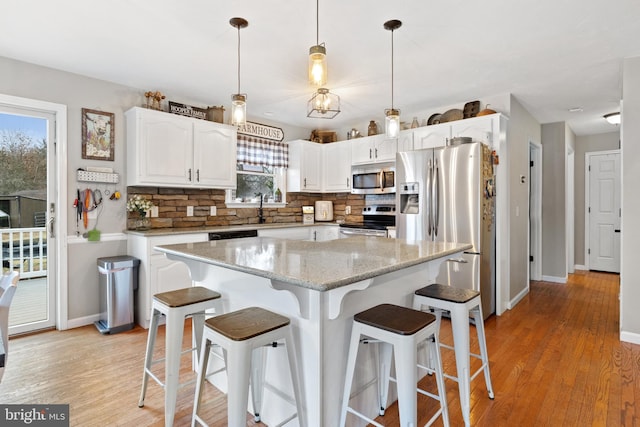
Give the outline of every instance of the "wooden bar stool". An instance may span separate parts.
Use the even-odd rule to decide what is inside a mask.
[[[417,426],[417,391],[440,402],[440,408],[425,426],[431,425],[441,414],[444,426],[449,426],[449,422],[444,381],[438,343],[439,343],[435,315],[408,308],[389,304],[382,304],[357,314],[354,318],[348,356],[340,426],[345,427],[347,412],[351,413],[379,427],[383,426],[348,406],[349,402],[357,355],[362,336],[378,340],[379,364],[378,386],[380,415],[384,415],[388,394],[392,350],[395,357],[396,381],[398,392],[398,401],[400,426]],[[435,373],[438,391],[438,396],[417,388],[418,378],[416,365],[430,373]],[[433,368],[418,365],[417,356],[419,345],[424,341],[435,359]]]
[[[143,407],[149,376],[165,388],[165,426],[173,425],[179,381],[179,367],[182,354],[195,351],[199,357],[206,310],[215,309],[215,313],[222,313],[221,294],[201,286],[195,286],[178,290],[155,294],[152,303],[152,311],[145,357],[141,394],[138,407]],[[153,360],[153,354],[160,317],[166,316],[165,358]],[[182,344],[185,320],[187,317],[191,317],[193,334],[196,346],[182,352]],[[165,360],[165,379],[164,384],[151,370],[151,366],[162,361]]]
[[[486,343],[480,293],[469,289],[461,289],[439,284],[432,284],[415,291],[413,305],[415,309],[422,310],[425,306],[436,315],[438,331],[439,330],[443,311],[450,312],[454,344],[454,348],[440,343],[441,347],[454,349],[455,353],[457,372],[457,377],[444,374],[446,377],[458,382],[462,413],[466,427],[470,425],[470,382],[483,370],[487,389],[490,400],[495,398],[491,383],[488,354]],[[469,326],[471,315],[475,323],[480,351],[480,355],[470,353]],[[470,356],[476,357],[482,361],[482,365],[474,373],[470,375]]]
[[[250,307],[211,318],[206,321],[203,334],[204,345],[201,350],[200,363],[195,393],[192,426],[198,424],[207,425],[203,419],[198,415],[211,345],[216,344],[222,347],[226,355],[226,366],[228,382],[228,412],[227,426],[246,426],[247,405],[250,379],[255,420],[259,422],[262,405],[262,392],[264,385],[264,359],[267,346],[279,340],[285,340],[297,412],[284,421],[280,425],[286,424],[297,416],[299,425],[305,427],[306,421],[302,407],[298,368],[290,322],[288,318],[258,307]]]

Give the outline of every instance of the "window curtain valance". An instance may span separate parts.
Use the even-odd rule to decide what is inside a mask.
[[[281,167],[288,168],[288,144],[281,142],[239,134],[237,135],[237,163],[264,166]]]

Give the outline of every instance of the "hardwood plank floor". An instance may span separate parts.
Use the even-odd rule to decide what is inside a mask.
[[[619,342],[619,276],[605,273],[579,272],[571,276],[567,285],[543,282],[531,282],[531,291],[515,308],[499,317],[493,316],[485,322],[495,400],[488,399],[481,374],[471,385],[471,421],[476,426],[636,426],[640,423],[640,357],[640,346]],[[101,336],[92,325],[67,331],[50,331],[38,334],[11,338],[9,358],[0,390],[0,403],[70,403],[71,426],[163,426],[163,391],[155,382],[150,381],[144,408],[137,407],[147,330],[137,327],[131,331],[109,336]],[[226,397],[209,385],[205,391],[207,416],[215,426],[226,426]],[[180,389],[175,426],[190,426],[194,385]],[[462,426],[457,384],[446,379],[448,405],[452,426]],[[420,396],[420,425],[427,421],[435,409],[431,400]],[[378,421],[389,426],[398,426],[396,404]],[[445,371],[455,373],[454,352],[443,350]],[[193,377],[189,357],[183,357],[181,378]],[[444,342],[452,342],[449,326],[445,320],[441,337]],[[164,336],[158,338],[157,353],[163,353]],[[432,378],[425,378],[423,387],[434,390]],[[248,415],[247,426],[256,425]],[[472,330],[472,346],[478,347]]]

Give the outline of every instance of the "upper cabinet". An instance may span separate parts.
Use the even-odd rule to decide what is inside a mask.
[[[341,141],[322,145],[323,156],[322,160],[323,162],[322,185],[323,191],[328,192],[351,192],[351,146],[350,141]]]
[[[474,142],[482,142],[491,147],[494,145],[494,137],[498,137],[500,122],[500,114],[492,114],[489,115],[422,127],[413,130],[413,143],[414,149],[421,149],[439,147],[449,145],[452,138],[461,137],[471,137]]]
[[[322,172],[321,165],[322,159],[321,144],[304,140],[295,140],[288,142],[289,150],[289,166],[287,169],[287,191],[292,192],[322,192]]]
[[[432,125],[414,129],[413,135],[414,147],[415,150],[446,146],[451,137],[451,128],[449,123],[438,125]]]
[[[232,126],[180,116],[158,111],[135,107],[125,113],[127,122],[127,185],[150,185],[164,187],[232,188],[236,187],[236,129]]]
[[[386,139],[385,134],[380,134],[351,140],[352,152],[352,164],[364,164],[371,163],[395,161],[397,148],[397,139]]]
[[[397,152],[409,151],[414,150],[414,134],[413,129],[409,130],[405,130],[400,132],[397,143]]]

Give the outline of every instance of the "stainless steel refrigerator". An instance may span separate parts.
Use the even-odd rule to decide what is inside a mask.
[[[470,243],[474,246],[458,258],[448,260],[442,264],[437,283],[481,291],[484,318],[495,312],[495,215],[494,202],[495,186],[491,150],[482,143],[476,142],[437,148],[397,153],[396,166],[396,221],[397,237],[410,239]]]

